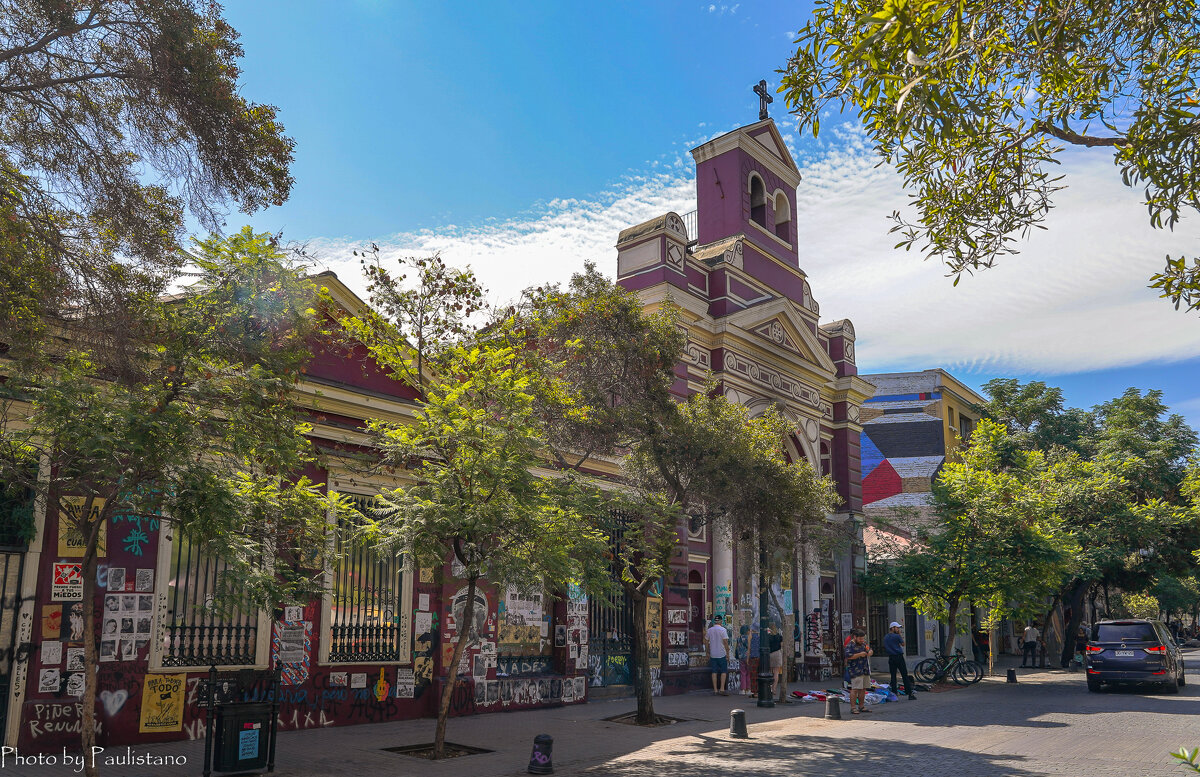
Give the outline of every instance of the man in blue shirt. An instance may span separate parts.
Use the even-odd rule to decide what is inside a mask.
[[[910,700],[915,699],[914,687],[906,665],[904,641],[901,635],[902,625],[897,622],[892,622],[889,627],[889,632],[883,637],[883,645],[888,658],[891,681],[891,687],[894,692],[898,692],[897,679],[897,672],[901,675],[904,681],[904,689]]]

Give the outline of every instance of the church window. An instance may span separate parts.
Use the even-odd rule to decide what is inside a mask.
[[[787,197],[782,191],[776,192],[774,203],[774,229],[776,236],[785,241],[790,243],[789,237],[790,217],[790,204]]]
[[[750,177],[750,188],[751,220],[763,227],[767,227],[766,218],[766,200],[765,187],[761,177],[752,173]]]

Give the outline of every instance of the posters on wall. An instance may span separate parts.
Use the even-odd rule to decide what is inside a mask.
[[[292,622],[295,622],[303,620],[303,607],[299,606],[286,606],[284,609],[284,620]]]
[[[107,593],[104,599],[104,616],[101,628],[100,661],[132,661],[148,645],[151,634],[153,602],[153,595],[132,593],[124,594]]]
[[[62,642],[56,640],[52,641],[44,641],[41,646],[41,663],[45,666],[57,666],[62,663]]]
[[[411,699],[415,697],[415,673],[413,668],[406,668],[402,667],[397,669],[397,676],[395,688],[395,697]]]
[[[272,664],[278,661],[281,665],[281,681],[283,685],[300,685],[308,679],[310,669],[312,642],[312,622],[304,619],[299,621],[278,621],[274,623],[272,637]]]
[[[84,647],[68,647],[66,651],[66,671],[71,672],[80,672],[84,671]]]
[[[62,604],[53,604],[51,605],[43,605],[41,611],[41,636],[43,640],[50,639],[58,639],[61,633],[62,617]]]
[[[661,661],[662,602],[661,597],[648,597],[647,602],[647,622],[646,626],[648,649],[648,660],[655,662]]]
[[[81,569],[81,564],[68,562],[55,562],[52,566],[51,601],[83,601],[83,581]]]
[[[41,668],[39,675],[38,692],[43,694],[48,693],[56,693],[59,691],[61,682],[61,672],[59,668],[55,667],[53,668]]]
[[[154,584],[154,570],[149,568],[138,568],[135,574],[135,591],[139,593],[149,593],[153,592]]]
[[[147,674],[143,681],[141,709],[139,727],[141,733],[181,731],[183,722],[183,710],[186,692],[186,674]]]
[[[107,580],[107,590],[110,592],[124,592],[126,584],[126,569],[122,567],[110,567]]]
[[[86,549],[86,541],[78,529],[79,519],[87,500],[81,497],[66,497],[60,500],[60,510],[58,516],[58,556],[69,558],[82,558]],[[107,524],[101,523],[97,547],[98,557],[106,556]],[[106,500],[97,498],[93,500],[89,520],[93,521],[98,520]]]
[[[679,625],[686,626],[688,622],[688,611],[684,608],[669,608],[667,611],[667,623],[671,625]]]
[[[418,635],[426,634],[432,630],[432,613],[428,612],[416,612],[414,618],[414,623],[415,633]]]
[[[364,673],[355,673],[350,675],[350,688],[366,688],[367,680],[367,675]]]

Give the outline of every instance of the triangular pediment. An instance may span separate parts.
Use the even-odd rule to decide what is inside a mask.
[[[821,370],[836,374],[836,367],[826,351],[801,314],[790,300],[779,298],[731,315],[726,319],[728,325],[746,331],[753,339],[772,344],[812,364]]]
[[[745,128],[745,132],[771,154],[782,161],[791,169],[798,172],[798,169],[776,125],[773,120],[769,119],[758,124]]]

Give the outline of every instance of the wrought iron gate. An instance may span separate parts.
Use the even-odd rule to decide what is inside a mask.
[[[633,602],[628,593],[621,589],[604,598],[593,596],[589,602],[589,687],[606,687],[618,685],[632,685],[634,681],[633,630]],[[628,518],[615,510],[611,515],[613,528],[610,535],[610,543],[613,548],[610,575],[615,582],[620,580],[619,552]]]

